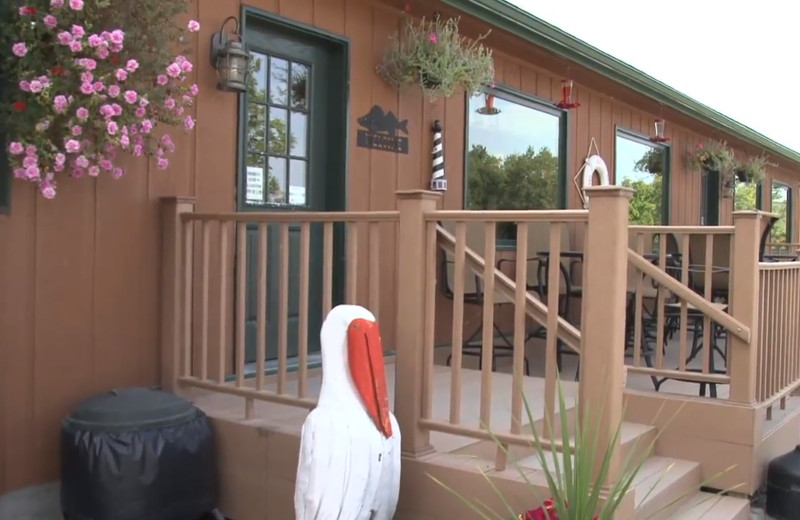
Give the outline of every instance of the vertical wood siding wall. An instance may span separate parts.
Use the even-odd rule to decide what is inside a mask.
[[[122,180],[62,180],[56,200],[43,200],[27,184],[14,180],[11,216],[0,218],[0,493],[58,478],[58,430],[61,419],[75,403],[97,392],[130,385],[156,385],[159,369],[160,220],[158,198],[171,195],[196,196],[198,211],[231,211],[235,209],[237,110],[237,96],[214,89],[216,75],[207,58],[210,36],[227,16],[240,14],[240,0],[195,0],[188,18],[198,19],[203,29],[195,36],[195,81],[202,87],[195,110],[198,123],[195,133],[176,136],[177,151],[167,172],[135,162]],[[430,176],[431,123],[435,118],[444,121],[445,154],[449,187],[443,202],[447,209],[462,208],[464,151],[465,98],[461,95],[431,105],[415,90],[398,91],[378,78],[374,68],[400,21],[400,10],[367,0],[250,0],[246,4],[345,36],[350,40],[351,69],[348,210],[382,210],[395,208],[394,190],[428,187]],[[672,138],[671,215],[672,224],[699,224],[700,173],[686,170],[681,155],[706,138],[702,130],[682,128],[670,121],[670,115],[649,113],[636,108],[636,99],[627,103],[580,81],[576,91],[582,107],[570,114],[568,185],[570,207],[577,207],[579,199],[571,182],[593,136],[607,164],[614,165],[615,126],[647,134],[657,114],[667,118],[667,135]],[[545,99],[558,100],[560,75],[528,62],[529,48],[499,33],[488,40],[496,49],[497,82]],[[400,155],[355,148],[356,117],[364,114],[376,103],[409,121],[409,154]],[[386,248],[381,274],[381,312],[385,337],[392,338],[395,277],[394,250]],[[775,168],[769,174],[793,187],[796,195],[798,171]],[[724,201],[722,222],[730,222],[731,201]],[[476,27],[474,19],[461,23],[468,33]],[[219,285],[211,288],[211,296],[219,298]],[[360,292],[365,299],[369,285],[363,282]],[[441,6],[431,5],[424,15]]]

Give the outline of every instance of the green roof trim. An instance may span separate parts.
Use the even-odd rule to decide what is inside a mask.
[[[800,164],[800,153],[789,148],[689,97],[648,75],[504,0],[440,0],[445,4],[449,5],[464,13],[484,21],[492,26],[515,35],[558,56],[587,68],[688,116],[712,126],[767,152]]]

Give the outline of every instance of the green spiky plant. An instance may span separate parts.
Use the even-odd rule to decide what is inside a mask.
[[[617,424],[611,439],[606,445],[600,445],[596,419],[603,416],[602,408],[594,417],[586,407],[581,421],[575,421],[574,439],[570,432],[569,417],[572,412],[566,404],[560,379],[557,379],[557,389],[560,435],[555,434],[553,426],[555,421],[545,412],[547,440],[543,440],[535,427],[531,427],[533,434],[533,446],[545,477],[554,513],[559,520],[613,520],[627,494],[632,490],[634,480],[647,457],[653,452],[658,435],[647,444],[645,451],[633,448],[620,466],[618,476],[605,491],[603,486],[609,479],[613,462],[620,444],[622,423]],[[485,479],[500,499],[506,511],[502,514],[492,511],[485,503],[468,499],[430,474],[432,479],[458,497],[461,501],[485,520],[525,519],[527,513],[515,510],[494,484],[488,474],[482,472]],[[520,475],[531,490],[535,504],[543,504],[547,498],[539,496],[536,485],[532,483],[523,469],[514,464]],[[535,425],[535,418],[523,393],[524,408],[530,425]],[[681,495],[654,513],[658,513],[674,505],[687,495]],[[507,458],[508,454],[506,446],[492,434],[490,435]],[[734,465],[704,481],[703,485],[716,479],[734,467]],[[642,501],[646,500],[669,469],[671,465],[649,490]],[[558,454],[552,453],[553,447],[560,447]],[[674,415],[661,430],[667,429]],[[658,415],[663,411],[663,403]],[[542,518],[550,518],[547,514]]]

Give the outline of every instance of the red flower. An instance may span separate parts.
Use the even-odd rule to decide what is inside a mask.
[[[20,111],[24,111],[27,107],[26,103],[23,101],[15,101],[12,106],[15,110]]]
[[[117,54],[111,54],[109,58],[109,60],[112,64],[117,65],[118,65],[120,61],[119,58]]]
[[[59,65],[56,65],[50,69],[51,75],[56,77],[60,77],[64,75],[65,71],[63,67]]]
[[[19,9],[19,14],[25,16],[31,16],[35,15],[37,11],[35,6],[21,6]]]

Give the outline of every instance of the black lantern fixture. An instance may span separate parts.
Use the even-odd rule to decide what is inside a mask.
[[[236,17],[230,16],[222,23],[220,31],[212,35],[210,54],[212,64],[217,71],[218,83],[217,87],[222,91],[244,92],[247,88],[246,82],[249,69],[250,55],[246,47],[242,42],[239,32],[239,22]],[[235,29],[227,34],[224,27],[231,21],[235,21]]]

